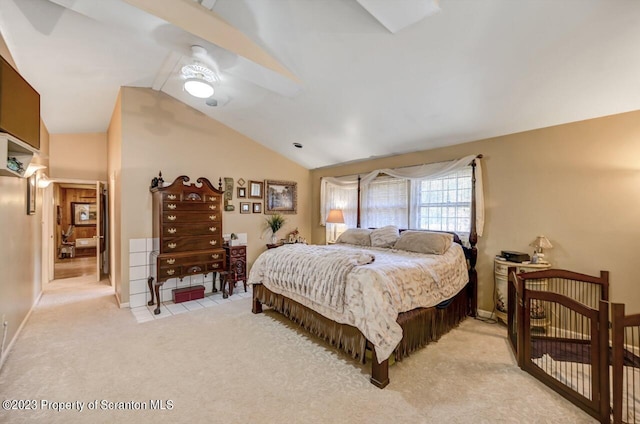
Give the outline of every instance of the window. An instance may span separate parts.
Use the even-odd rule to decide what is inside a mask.
[[[470,229],[472,184],[471,180],[472,172],[470,167],[441,178],[421,180],[417,182],[417,226],[421,229],[448,231],[453,231],[459,233],[468,233]]]
[[[363,210],[363,222],[365,227],[381,227],[387,225],[395,225],[400,228],[408,228],[408,212],[409,208],[408,195],[408,180],[384,176],[377,178],[370,183],[366,191],[366,195]]]

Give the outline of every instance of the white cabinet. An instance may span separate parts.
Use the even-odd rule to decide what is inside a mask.
[[[507,311],[509,307],[507,299],[508,277],[508,268],[515,267],[517,273],[538,271],[551,268],[551,263],[540,264],[522,263],[511,262],[503,259],[496,258],[494,264],[496,317],[503,322],[507,323]],[[531,310],[531,323],[532,327],[546,327],[549,321],[543,312]],[[527,289],[543,291],[547,289],[547,284],[546,280],[538,280],[531,282],[527,285]],[[543,308],[541,304],[538,307]]]
[[[6,133],[0,133],[0,157],[0,171],[0,176],[6,176],[23,177],[37,150],[29,145]],[[21,165],[21,168],[17,170],[13,169],[16,161]],[[8,164],[11,159],[12,164]]]

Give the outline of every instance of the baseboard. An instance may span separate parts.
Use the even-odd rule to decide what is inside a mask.
[[[489,311],[478,309],[477,312],[478,317],[488,319],[494,319],[496,318],[493,312],[491,311]]]
[[[117,304],[120,309],[129,308],[129,302],[124,302],[126,303],[121,302],[120,298],[117,292],[115,292],[114,295],[116,299]]]
[[[42,297],[43,291],[41,290],[37,298],[33,304],[29,311],[21,323],[14,336],[2,354],[0,358],[0,370],[1,370],[15,342],[18,338],[22,330],[30,317],[30,316]]]

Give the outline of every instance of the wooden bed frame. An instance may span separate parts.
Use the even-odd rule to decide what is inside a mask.
[[[476,181],[475,160],[471,162],[472,175],[471,227],[469,239],[470,248],[465,247],[458,236],[454,233],[454,241],[460,244],[463,248],[468,265],[469,280],[466,286],[453,298],[434,307],[417,309],[400,313],[397,320],[403,331],[403,337],[393,353],[395,360],[399,361],[431,342],[437,340],[457,325],[469,315],[476,316],[477,310],[477,272],[475,268],[477,260],[476,203],[475,189]],[[253,288],[252,312],[256,314],[261,313],[263,304],[279,312],[309,331],[364,363],[367,357],[366,350],[371,350],[371,383],[380,388],[386,387],[389,383],[389,357],[379,364],[372,345],[357,328],[330,320],[318,313],[286,297],[272,292],[261,284],[255,284]],[[360,228],[360,178],[358,178],[357,227]],[[479,154],[478,159],[483,157]]]

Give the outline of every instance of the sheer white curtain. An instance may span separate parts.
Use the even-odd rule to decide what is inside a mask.
[[[476,230],[479,237],[483,234],[484,220],[484,203],[481,162],[476,155],[470,155],[456,160],[401,168],[375,170],[361,177],[361,190],[363,199],[367,199],[369,186],[379,174],[385,174],[389,176],[412,181],[412,186],[418,186],[414,182],[419,180],[439,178],[464,169],[474,160],[476,165],[476,183],[475,187],[476,201]],[[344,177],[323,177],[321,183],[321,225],[325,224],[327,214],[331,208],[332,201],[327,195],[330,187],[339,187],[353,194],[348,196],[353,205],[348,209],[355,211],[351,221],[344,215],[349,227],[355,227],[355,213],[357,201],[357,175]],[[416,189],[412,188],[410,197],[411,201],[410,209],[414,210],[418,205],[419,196],[417,196]],[[367,214],[363,211],[363,217]],[[408,224],[414,225],[413,221]],[[363,209],[365,204],[363,201]]]
[[[357,223],[357,175],[344,177],[323,177],[321,181],[321,209],[320,224],[324,226],[328,215],[331,209],[339,209],[343,211],[346,226],[350,228],[355,228]]]
[[[366,189],[363,194],[362,227],[381,227],[387,225],[395,225],[401,228],[408,228],[409,204],[408,197],[408,180],[385,176],[380,176],[368,184]]]

